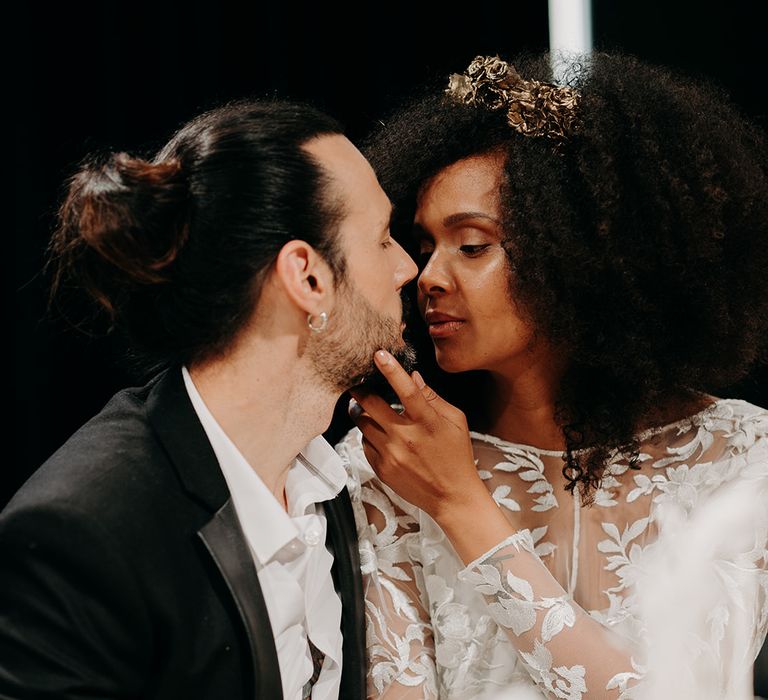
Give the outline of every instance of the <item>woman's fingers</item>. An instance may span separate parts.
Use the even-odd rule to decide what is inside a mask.
[[[363,451],[366,459],[373,469],[376,470],[381,461],[381,455],[372,444],[363,436],[362,443]]]
[[[379,369],[397,395],[408,417],[415,421],[430,423],[434,417],[434,411],[425,397],[422,390],[411,376],[407,373],[396,359],[389,353],[383,350],[378,350],[374,356],[376,364]]]
[[[367,393],[363,388],[354,388],[349,393],[360,408],[382,426],[388,426],[392,424],[399,424],[403,422],[398,413],[383,398],[376,394],[372,393]],[[355,418],[350,411],[350,417]]]
[[[363,435],[364,440],[371,444],[377,452],[381,452],[382,446],[386,446],[387,436],[385,431],[371,415],[364,408],[355,398],[350,403],[349,414],[355,424],[360,430]]]

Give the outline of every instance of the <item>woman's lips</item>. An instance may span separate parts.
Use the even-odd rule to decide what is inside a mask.
[[[465,321],[457,319],[453,319],[451,320],[430,322],[428,328],[429,333],[432,338],[445,338],[457,332],[465,323]]]
[[[438,338],[446,338],[458,332],[465,323],[465,320],[435,309],[428,309],[425,314],[425,319],[428,325],[428,332],[433,339]]]

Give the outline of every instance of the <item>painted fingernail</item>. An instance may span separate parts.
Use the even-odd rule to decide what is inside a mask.
[[[358,417],[362,414],[363,410],[359,403],[355,399],[351,399],[349,403],[348,410],[350,417],[354,419]]]

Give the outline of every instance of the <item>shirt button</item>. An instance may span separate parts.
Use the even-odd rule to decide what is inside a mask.
[[[322,536],[320,531],[313,529],[309,529],[304,535],[304,539],[307,545],[311,546],[315,546],[319,544],[321,540]]]

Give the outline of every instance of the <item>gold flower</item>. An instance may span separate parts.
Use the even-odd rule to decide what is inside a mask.
[[[543,136],[560,141],[565,140],[580,127],[577,113],[580,95],[576,89],[522,79],[513,66],[498,57],[476,56],[464,74],[451,74],[446,92],[454,99],[464,104],[470,104],[493,111],[506,108],[507,121],[511,127],[520,133],[531,136]]]
[[[474,90],[471,81],[466,75],[460,74],[452,74],[449,78],[449,85],[447,92],[451,93],[457,100],[468,103],[474,98]]]

